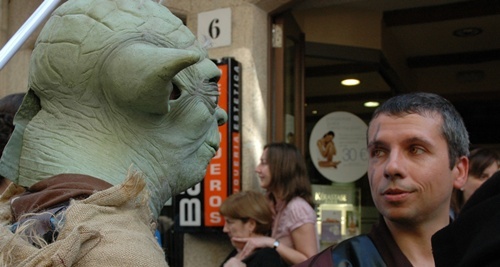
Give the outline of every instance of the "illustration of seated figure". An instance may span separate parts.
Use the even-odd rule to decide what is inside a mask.
[[[336,149],[335,144],[333,141],[335,134],[333,131],[329,131],[321,138],[317,141],[317,145],[320,153],[322,157],[326,158],[326,160],[319,160],[317,164],[321,167],[330,167],[337,168],[337,166],[342,162],[340,161],[333,161],[333,158],[337,153]]]

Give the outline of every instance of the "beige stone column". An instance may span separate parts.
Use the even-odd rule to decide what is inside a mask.
[[[242,122],[241,120],[242,186],[243,189],[257,189],[259,188],[254,170],[259,159],[263,146],[266,142],[267,124],[267,114],[266,110],[268,105],[268,72],[269,49],[268,44],[269,31],[267,13],[253,5],[249,4],[245,4],[232,9],[233,27],[232,40],[234,44],[232,49],[224,48],[219,48],[209,49],[209,53],[212,58],[233,57],[242,64],[242,82],[240,96]]]
[[[240,97],[241,109],[241,132],[242,142],[241,146],[242,156],[242,189],[259,189],[254,170],[260,156],[262,148],[266,141],[267,125],[266,111],[267,105],[268,86],[269,36],[269,20],[267,11],[247,1],[225,0],[227,1],[193,1],[190,7],[171,8],[173,12],[182,8],[189,10],[187,16],[187,25],[196,35],[197,31],[197,17],[199,13],[221,8],[231,8],[232,20],[232,41],[230,46],[212,48],[208,48],[209,56],[214,59],[219,59],[225,57],[233,57],[242,64],[242,77]]]

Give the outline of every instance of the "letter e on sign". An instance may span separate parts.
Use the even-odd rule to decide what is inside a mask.
[[[207,48],[212,48],[231,45],[231,8],[224,8],[200,13],[198,15],[198,39],[201,44],[205,44],[207,41],[211,43]]]

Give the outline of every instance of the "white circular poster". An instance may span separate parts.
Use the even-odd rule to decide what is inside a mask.
[[[352,182],[360,178],[366,173],[368,166],[368,158],[366,140],[367,125],[357,116],[348,112],[332,112],[321,118],[312,130],[309,142],[309,149],[312,161],[317,170],[326,178],[332,181],[345,183]]]

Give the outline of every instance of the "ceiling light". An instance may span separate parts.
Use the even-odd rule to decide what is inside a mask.
[[[313,114],[317,114],[318,113],[317,110],[313,110],[312,113]]]
[[[341,81],[341,84],[345,86],[354,86],[359,84],[361,82],[357,79],[345,79]]]
[[[469,28],[464,28],[458,29],[453,32],[453,35],[457,37],[471,37],[476,36],[482,33],[482,29],[481,28],[473,27],[467,27]]]
[[[364,105],[366,107],[377,107],[379,106],[379,102],[375,101],[367,101],[369,102],[365,102]]]

